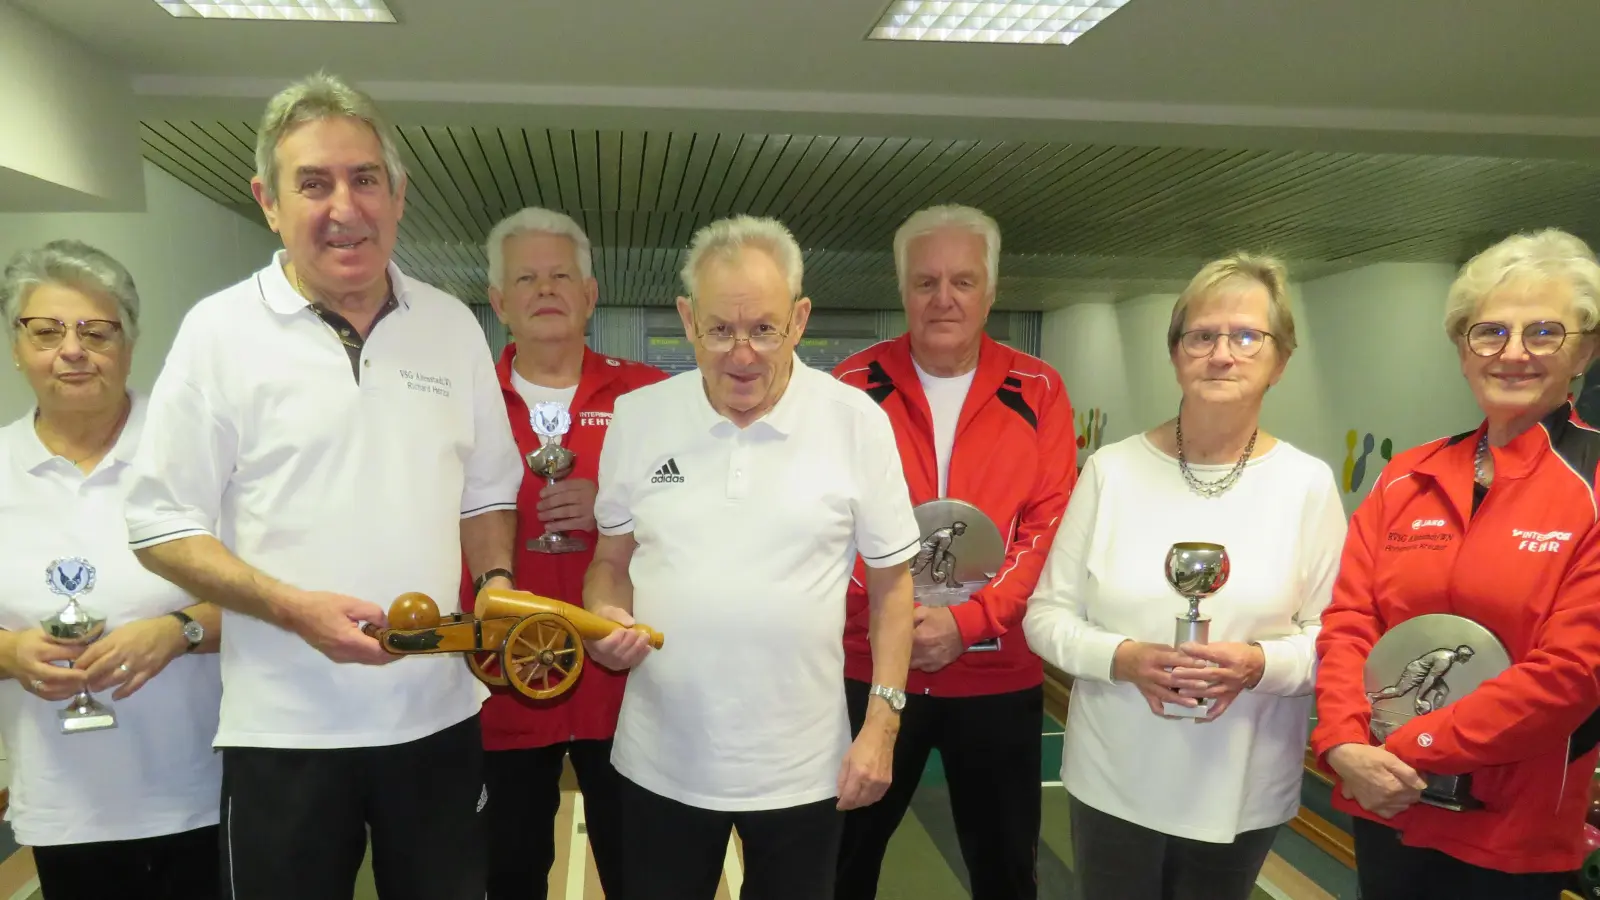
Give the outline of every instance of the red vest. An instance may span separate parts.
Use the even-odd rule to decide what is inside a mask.
[[[569,692],[549,701],[533,701],[506,687],[491,688],[492,696],[484,703],[481,718],[485,749],[498,750],[541,747],[572,740],[609,738],[614,734],[626,678],[587,659],[576,685]],[[603,356],[585,348],[580,379],[570,409],[572,424],[562,443],[576,454],[571,478],[596,481],[600,454],[617,396],[668,377],[665,372],[644,364]],[[526,550],[527,542],[545,531],[535,509],[546,481],[525,471],[519,495],[515,562],[516,588],[581,606],[584,574],[591,561],[597,536],[593,531],[583,532],[590,551],[564,554],[543,554]],[[496,367],[514,438],[523,457],[541,446],[531,427],[528,406],[510,383],[515,344],[507,345]],[[471,611],[474,599],[470,577],[463,573],[462,608]]]

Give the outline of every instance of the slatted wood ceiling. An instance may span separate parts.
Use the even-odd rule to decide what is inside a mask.
[[[544,205],[571,213],[591,236],[603,304],[669,305],[677,294],[682,252],[695,229],[721,216],[743,211],[782,218],[807,251],[806,291],[823,307],[890,308],[898,305],[890,246],[893,229],[912,211],[935,202],[970,202],[995,216],[1004,230],[1000,306],[1015,309],[1050,308],[1092,292],[1128,295],[1178,288],[1204,260],[1236,248],[1257,249],[1287,257],[1299,279],[1381,261],[1460,261],[1489,242],[1517,229],[1557,225],[1600,239],[1600,165],[1559,161],[866,137],[401,126],[401,151],[412,182],[396,255],[408,271],[473,303],[485,302],[486,265],[482,242],[495,220],[526,205]],[[142,151],[149,160],[207,196],[259,221],[247,184],[253,170],[254,128],[245,122],[150,121],[142,125]]]

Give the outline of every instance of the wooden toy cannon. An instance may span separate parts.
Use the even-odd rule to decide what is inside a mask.
[[[461,612],[442,617],[436,602],[424,593],[401,594],[390,607],[387,629],[368,624],[363,629],[390,653],[400,655],[448,653],[464,653],[468,666],[480,680],[494,686],[509,685],[520,694],[539,701],[559,696],[573,687],[584,665],[584,640],[600,640],[624,626],[567,603],[527,592],[487,587],[477,597],[474,613]],[[651,647],[661,649],[665,637],[647,626],[636,624],[632,628],[648,636]]]

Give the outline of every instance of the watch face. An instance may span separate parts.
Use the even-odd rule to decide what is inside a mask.
[[[192,621],[184,624],[183,629],[184,635],[189,642],[194,643],[198,643],[204,639],[204,628],[197,622]]]

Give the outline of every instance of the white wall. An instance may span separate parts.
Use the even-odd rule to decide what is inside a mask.
[[[34,211],[64,209],[133,211],[142,203],[138,133],[128,78],[94,52],[4,3],[0,3],[0,102],[0,176],[0,209]]]
[[[0,213],[0,260],[58,238],[75,238],[98,247],[122,262],[131,271],[141,297],[141,331],[130,379],[132,387],[148,391],[160,369],[182,316],[201,298],[239,280],[265,265],[280,243],[276,235],[205,198],[149,163],[144,163],[146,210],[139,213]],[[0,422],[8,422],[27,411],[34,399],[24,379],[8,365],[0,376]]]
[[[1454,352],[1442,332],[1443,303],[1455,269],[1445,265],[1381,264],[1292,286],[1291,296],[1299,346],[1282,379],[1263,403],[1263,428],[1330,463],[1350,511],[1370,487],[1383,462],[1379,449],[1387,437],[1396,451],[1475,426],[1482,418],[1458,371]],[[1046,313],[1043,325],[1043,357],[1060,370],[1082,424],[1092,409],[1107,415],[1101,444],[1114,442],[1171,418],[1180,397],[1165,348],[1165,334],[1176,295],[1151,295],[1115,303],[1081,304]],[[1366,434],[1372,434],[1374,447],[1358,485],[1350,486],[1348,433],[1355,430],[1356,457],[1360,457]]]

